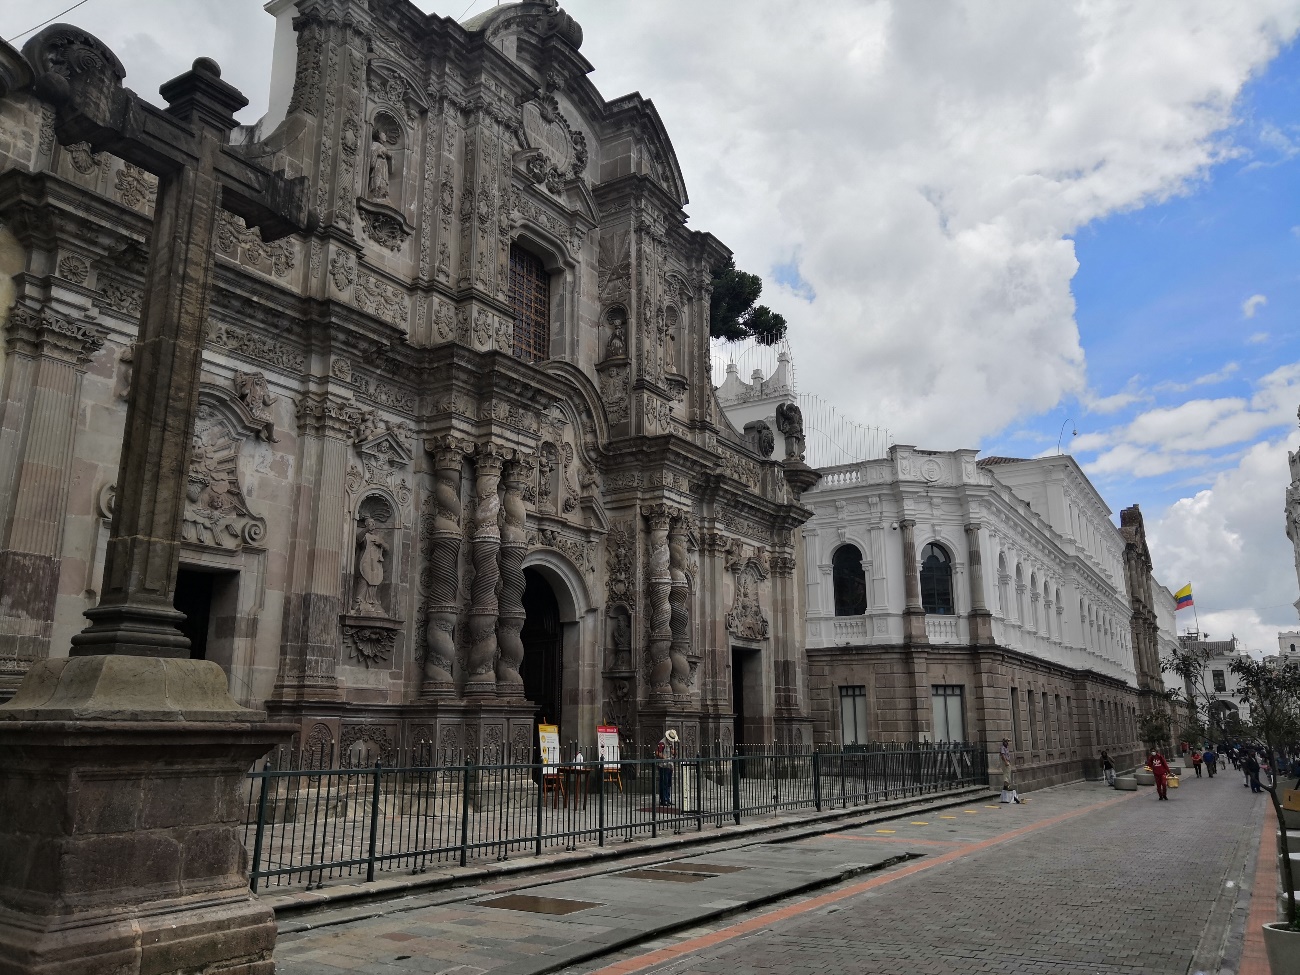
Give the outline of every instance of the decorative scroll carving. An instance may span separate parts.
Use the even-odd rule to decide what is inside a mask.
[[[499,653],[496,669],[497,691],[500,697],[523,698],[524,690],[519,670],[524,654],[520,633],[526,617],[522,601],[525,579],[522,566],[527,550],[523,489],[532,472],[530,463],[520,457],[506,467],[500,554],[500,605],[497,626]]]
[[[123,164],[123,168],[116,173],[115,186],[118,191],[121,202],[125,205],[134,209],[153,206],[159,179],[156,176],[128,162]]]
[[[388,206],[360,199],[357,202],[358,212],[365,232],[369,238],[384,247],[394,252],[399,252],[414,231],[399,212]]]
[[[606,581],[607,601],[612,602],[627,602],[632,596],[634,549],[636,538],[636,527],[632,521],[614,522],[610,527],[605,539],[606,553]]]
[[[304,372],[306,357],[284,343],[264,337],[232,325],[217,324],[209,329],[207,342],[211,345],[224,348],[243,357],[260,360],[287,372],[300,373]]]
[[[335,288],[341,292],[346,292],[352,285],[355,278],[355,268],[351,258],[345,251],[336,251],[329,262],[329,273]]]
[[[410,314],[409,298],[404,292],[395,287],[384,282],[364,271],[358,271],[354,291],[354,298],[358,308],[402,329],[406,329]]]
[[[397,630],[394,626],[386,625],[389,621],[373,619],[358,620],[352,617],[344,617],[354,622],[345,622],[341,627],[344,643],[351,657],[364,664],[368,670],[372,664],[378,665],[388,662],[395,646]]]
[[[243,219],[221,208],[217,213],[217,227],[216,242],[218,250],[235,260],[239,260],[259,270],[268,271],[277,277],[284,277],[297,265],[293,239],[286,238],[267,244],[263,242],[260,230],[247,228]],[[267,267],[262,267],[265,260]]]
[[[756,420],[745,424],[743,431],[744,436],[752,448],[764,458],[770,458],[774,452],[775,444],[773,432],[767,423],[762,420]]]

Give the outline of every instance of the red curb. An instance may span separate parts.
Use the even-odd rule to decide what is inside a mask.
[[[1278,872],[1276,834],[1275,829],[1270,829],[1267,811],[1261,832],[1258,856],[1246,926],[1241,962],[1238,971],[1238,975],[1270,975],[1268,962],[1262,934],[1263,926],[1277,920]]]

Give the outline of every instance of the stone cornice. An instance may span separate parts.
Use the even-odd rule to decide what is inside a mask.
[[[95,353],[103,346],[108,333],[106,329],[92,323],[71,321],[53,313],[47,309],[34,310],[21,306],[14,307],[5,326],[10,350],[14,354],[53,359],[84,369]]]

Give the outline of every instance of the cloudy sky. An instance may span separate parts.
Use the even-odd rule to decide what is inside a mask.
[[[735,250],[739,265],[768,279],[765,300],[788,316],[801,390],[818,393],[864,423],[888,426],[897,442],[1028,456],[1063,448],[1076,454],[1115,510],[1137,501],[1147,515],[1158,575],[1173,588],[1193,580],[1202,626],[1218,639],[1235,632],[1254,649],[1272,649],[1278,628],[1295,626],[1296,580],[1282,518],[1287,446],[1300,448],[1300,320],[1300,0],[1088,2],[879,0],[569,0],[564,6],[582,23],[595,83],[608,98],[636,89],[654,100],[672,136],[690,192],[692,227],[711,230]],[[264,110],[273,22],[252,0],[88,0],[64,18],[96,32],[120,54],[135,89],[151,93],[199,54],[214,56],[252,101],[245,121]],[[461,18],[485,10],[493,0],[420,0],[424,10]],[[60,12],[69,0],[31,0],[20,7],[31,24]]]

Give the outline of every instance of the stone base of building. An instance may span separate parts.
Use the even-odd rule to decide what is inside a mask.
[[[295,725],[296,733],[291,749],[295,760],[317,767],[362,767],[380,761],[387,765],[434,764],[471,757],[477,762],[492,761],[531,762],[535,759],[537,706],[526,700],[484,700],[445,699],[402,705],[268,702],[267,708],[275,719]]]
[[[1100,777],[1099,753],[1105,748],[1120,768],[1131,766],[1142,754],[1137,738],[1138,689],[1093,671],[1073,669],[1000,646],[932,644],[920,650],[903,645],[808,648],[810,711],[817,744],[845,743],[843,694],[862,695],[849,707],[867,715],[866,735],[857,729],[857,741],[899,742],[959,738],[986,743],[992,784],[999,782],[999,747],[1003,738],[1012,739],[1016,788],[1025,791],[1080,779]],[[945,701],[945,715],[936,715],[934,701]],[[946,703],[958,697],[959,705]]]
[[[0,975],[137,975],[255,975],[272,975],[275,917],[248,890],[248,857],[242,843],[247,771],[254,761],[292,733],[292,728],[265,723],[265,713],[240,708],[229,697],[221,668],[207,661],[90,656],[37,662],[10,704],[0,709],[0,939]]]

